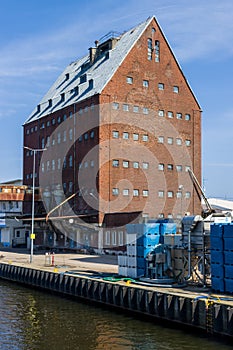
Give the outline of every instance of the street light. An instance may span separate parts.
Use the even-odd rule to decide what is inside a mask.
[[[36,152],[41,152],[45,150],[46,150],[46,148],[40,149],[35,149],[25,146],[24,145],[24,149],[25,149],[29,150],[33,152],[33,184],[32,205],[32,222],[30,239],[31,241],[31,248],[30,259],[30,263],[32,263],[33,259],[33,240],[35,239],[34,228],[34,220],[35,202],[35,156]]]

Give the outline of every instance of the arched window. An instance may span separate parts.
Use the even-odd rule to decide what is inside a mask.
[[[155,62],[159,62],[160,60],[160,43],[157,39],[155,42]]]
[[[150,38],[149,37],[147,41],[148,45],[148,60],[152,60],[152,39]]]

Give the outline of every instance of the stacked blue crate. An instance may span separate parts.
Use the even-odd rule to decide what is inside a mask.
[[[232,224],[227,224],[223,225],[223,231],[224,251],[224,274],[225,292],[232,293],[233,293],[233,224],[231,223]]]
[[[164,235],[169,234],[176,234],[177,230],[177,228],[176,223],[171,223],[167,222],[169,223],[162,222],[164,223],[160,223],[160,243],[164,243]]]
[[[224,255],[223,250],[224,252],[223,230],[223,226],[220,224],[211,224],[210,236],[211,256],[211,277],[212,289],[219,292],[224,292],[225,290],[224,277]]]

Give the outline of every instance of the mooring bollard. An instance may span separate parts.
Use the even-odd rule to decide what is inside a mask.
[[[51,265],[54,266],[55,264],[55,253],[53,251],[52,256],[52,261]]]

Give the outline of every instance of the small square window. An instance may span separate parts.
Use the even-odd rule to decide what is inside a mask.
[[[182,191],[177,191],[176,194],[176,198],[182,198]]]
[[[158,83],[158,89],[160,90],[164,90],[164,84],[162,83]]]
[[[112,134],[113,138],[119,138],[119,132],[117,131],[113,131]]]
[[[164,164],[163,163],[159,163],[158,166],[158,170],[163,171],[164,169]]]
[[[176,141],[177,146],[178,145],[182,145],[182,139],[181,138],[177,138]]]
[[[139,190],[138,189],[134,189],[133,192],[133,196],[139,196]]]
[[[112,191],[112,195],[117,196],[119,195],[119,189],[117,188],[113,188]]]
[[[112,166],[115,167],[119,167],[119,160],[113,160],[112,162]]]
[[[90,134],[90,138],[93,139],[94,137],[94,130],[92,130]]]
[[[159,118],[160,117],[164,117],[164,110],[159,110],[158,113]]]
[[[182,118],[182,113],[177,113],[176,115],[177,119],[181,120]]]
[[[133,168],[138,169],[139,167],[139,162],[133,162]]]
[[[191,140],[187,140],[189,139],[185,140],[186,147],[187,146],[191,146]]]
[[[147,107],[143,107],[143,114],[147,114],[145,115],[149,114],[149,109]]]
[[[123,111],[129,111],[129,105],[127,104],[123,104]]]
[[[170,146],[171,145],[173,144],[173,138],[172,137],[168,137],[167,142]]]
[[[191,198],[191,192],[186,192],[185,195],[186,200],[187,199]]]
[[[142,136],[142,140],[145,142],[149,141],[148,140],[148,135],[144,134]]]
[[[191,118],[190,114],[185,114],[185,120],[190,121],[191,119]]]
[[[147,80],[143,80],[143,87],[144,87],[148,88],[149,86],[149,81]]]
[[[179,93],[179,87],[177,86],[173,86],[173,92],[175,93]]]
[[[149,163],[147,162],[143,162],[142,165],[143,170],[144,169],[148,169],[149,167]]]
[[[164,191],[160,190],[158,192],[158,196],[159,198],[163,198],[164,196]]]
[[[118,110],[119,108],[119,103],[115,102],[113,102],[113,108],[114,110]]]
[[[85,133],[84,136],[84,140],[88,140],[88,133]]]
[[[123,139],[129,139],[129,133],[127,132],[123,132]]]
[[[128,76],[127,75],[126,82],[129,84],[133,84],[133,78]]]
[[[148,197],[149,193],[149,191],[147,190],[143,190],[142,193],[143,197]]]
[[[172,111],[168,111],[167,114],[168,118],[173,118],[173,112]]]
[[[94,167],[94,160],[91,160],[90,162],[90,166],[93,167]]]
[[[176,165],[176,168],[177,172],[182,172],[182,165]]]
[[[173,170],[173,164],[168,164],[167,167],[168,170],[171,171]]]
[[[168,191],[167,195],[169,199],[170,198],[173,198],[173,191]]]
[[[158,143],[164,143],[164,137],[163,136],[159,136],[158,139]]]
[[[128,196],[129,194],[129,189],[124,189],[123,192],[123,196]]]
[[[138,113],[139,111],[139,106],[133,106],[133,111],[134,113]]]
[[[139,141],[139,134],[135,133],[133,133],[133,140],[137,141],[138,139]]]
[[[129,161],[123,160],[123,168],[129,168]]]

